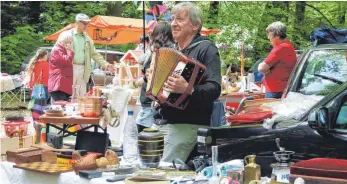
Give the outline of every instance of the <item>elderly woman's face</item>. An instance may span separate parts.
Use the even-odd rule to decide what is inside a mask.
[[[273,32],[268,32],[267,34],[269,41],[270,39],[271,44],[275,46],[276,45],[278,45],[281,41],[279,37],[280,36],[274,36]]]
[[[71,45],[73,41],[73,38],[71,37],[66,37],[68,38],[64,38],[61,42],[61,46],[62,44],[65,48],[67,45]]]

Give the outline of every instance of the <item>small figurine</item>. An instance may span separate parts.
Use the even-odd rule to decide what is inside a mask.
[[[101,157],[98,161],[97,164],[98,168],[104,168],[108,166],[109,165],[119,165],[119,160],[117,155],[114,151],[108,150],[107,152],[106,150],[105,157]]]
[[[97,155],[95,154],[90,154],[82,157],[78,151],[73,151],[72,156],[72,166],[76,174],[78,174],[79,170],[92,170],[97,169],[98,165],[97,167],[96,161]]]

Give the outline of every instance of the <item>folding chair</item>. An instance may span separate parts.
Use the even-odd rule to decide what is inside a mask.
[[[15,103],[13,102],[16,102],[25,103],[25,98],[23,98],[22,100],[23,93],[23,89],[24,85],[22,83],[22,75],[12,76],[7,75],[9,76],[2,76],[0,77],[1,85],[1,108],[7,108],[12,106],[10,105]],[[24,96],[25,97],[25,93]]]

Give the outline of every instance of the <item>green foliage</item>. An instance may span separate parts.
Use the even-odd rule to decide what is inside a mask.
[[[218,7],[218,11],[211,11],[210,7],[212,3],[207,1],[196,1],[195,3],[201,8],[203,15],[204,28],[221,29],[223,33],[216,35],[209,36],[219,48],[223,68],[229,63],[240,64],[240,58],[241,54],[240,45],[244,42],[246,45],[246,68],[251,66],[257,59],[266,57],[271,49],[271,45],[266,35],[265,30],[268,25],[275,21],[283,21],[287,26],[287,38],[292,41],[296,49],[304,49],[311,45],[309,38],[310,33],[315,29],[323,25],[330,26],[331,24],[338,28],[346,28],[347,24],[345,20],[347,11],[347,2],[323,1],[306,1],[306,5],[302,3],[304,10],[301,15],[297,8],[300,2],[287,2],[279,1],[275,2],[267,1],[220,1]],[[115,2],[99,1],[43,1],[39,2],[21,1],[17,2],[13,1],[5,1],[1,3],[1,15],[2,55],[1,59],[2,71],[10,73],[14,73],[18,71],[20,64],[30,52],[43,44],[42,37],[49,35],[61,29],[65,26],[74,22],[75,15],[78,13],[85,13],[91,17],[98,15],[108,15],[110,7],[115,5]],[[138,3],[136,7],[133,1],[126,1],[118,7],[121,12],[122,17],[137,18],[142,18],[142,11],[137,10]],[[109,46],[110,49],[115,49],[125,52],[129,49],[133,49],[137,46],[134,44]],[[172,7],[176,2],[168,1],[164,4]],[[105,45],[100,45],[99,48],[105,48]],[[146,2],[148,8],[150,2]]]
[[[134,18],[141,19],[142,17],[142,11],[137,10],[138,7],[136,6],[135,6],[133,1],[128,1],[126,2],[122,3],[123,7],[122,17],[130,18]],[[138,6],[139,6],[140,3],[138,1]],[[149,7],[149,5],[146,6]]]
[[[19,73],[21,64],[25,59],[32,51],[43,43],[42,35],[34,33],[34,29],[30,26],[25,26],[23,27],[17,27],[15,34],[6,37],[2,39],[1,44],[1,72],[12,74]]]
[[[53,33],[61,29],[65,26],[71,23],[74,23],[76,14],[81,13],[86,13],[89,17],[93,17],[97,15],[105,15],[106,7],[105,2],[100,2],[88,1],[84,2],[74,1],[46,1],[41,4],[41,7],[44,11],[41,18],[42,20],[42,31],[48,35]]]

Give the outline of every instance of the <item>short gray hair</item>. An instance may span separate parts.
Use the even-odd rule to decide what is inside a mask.
[[[278,36],[282,39],[285,39],[287,35],[286,33],[287,29],[286,25],[283,23],[279,21],[275,22],[274,22],[267,26],[269,27],[266,28],[266,32],[269,33],[269,32],[273,33],[273,36]]]
[[[73,38],[71,32],[71,30],[66,31],[62,32],[61,32],[55,44],[61,43],[65,41],[70,39],[72,40]]]
[[[201,31],[203,22],[201,14],[201,11],[199,7],[193,3],[189,2],[184,2],[177,4],[173,7],[172,12],[172,14],[179,12],[180,12],[185,9],[187,9],[188,10],[189,18],[192,24],[195,25],[199,24],[199,27],[197,31],[198,33]]]

